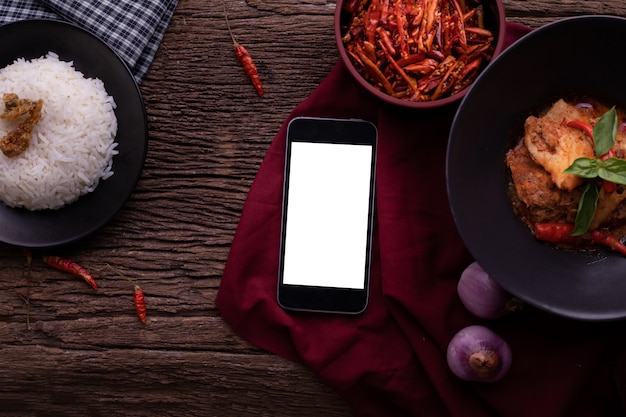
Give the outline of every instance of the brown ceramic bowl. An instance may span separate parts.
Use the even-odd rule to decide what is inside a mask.
[[[388,103],[406,108],[421,109],[434,108],[457,102],[465,95],[471,84],[456,94],[435,100],[427,101],[411,101],[407,99],[400,99],[392,96],[378,89],[362,76],[354,65],[350,57],[345,48],[342,38],[351,19],[351,14],[345,11],[344,4],[349,2],[345,0],[337,0],[334,21],[334,28],[336,41],[340,57],[351,74],[358,83],[369,92],[381,100]],[[494,44],[495,48],[493,53],[492,60],[504,49],[505,17],[505,11],[501,0],[481,0],[484,11],[484,21],[485,27],[494,33],[495,37]],[[486,67],[486,63],[483,63],[480,72]]]

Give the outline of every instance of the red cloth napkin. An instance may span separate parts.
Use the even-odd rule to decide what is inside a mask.
[[[618,368],[625,372],[626,365],[617,366],[625,335],[624,323],[583,323],[556,317],[531,308],[488,323],[472,316],[460,305],[455,286],[462,271],[472,260],[458,234],[448,206],[445,181],[445,154],[448,134],[457,106],[429,111],[409,111],[384,105],[367,94],[352,80],[341,62],[337,64],[312,95],[294,109],[288,120],[298,116],[361,118],[376,123],[379,135],[376,195],[377,213],[375,226],[369,307],[361,316],[285,312],[276,301],[286,120],[269,149],[248,195],[215,303],[235,332],[262,348],[307,366],[347,401],[357,416],[499,417],[618,416],[622,408],[618,389],[626,384],[626,378],[616,374]],[[445,357],[447,344],[457,331],[470,324],[485,324],[509,342],[513,352],[513,365],[507,377],[495,384],[470,383],[459,380],[448,369]],[[530,31],[527,27],[507,23],[508,44]]]

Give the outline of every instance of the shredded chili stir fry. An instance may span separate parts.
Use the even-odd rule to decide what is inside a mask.
[[[495,45],[493,33],[485,27],[483,6],[476,0],[351,0],[344,3],[343,13],[348,15],[347,24],[342,25],[343,42],[353,64],[362,76],[378,89],[396,98],[412,101],[432,101],[457,94],[472,83],[483,66],[492,58]]]

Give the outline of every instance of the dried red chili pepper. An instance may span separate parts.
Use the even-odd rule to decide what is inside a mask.
[[[63,258],[56,256],[44,256],[43,259],[45,263],[54,268],[60,270],[71,273],[73,275],[84,280],[91,286],[95,289],[99,288],[98,287],[96,282],[92,275],[85,268],[78,264],[68,259]]]
[[[382,85],[384,89],[388,94],[393,95],[394,91],[393,86],[376,65],[373,61],[371,61],[361,49],[356,49],[355,51],[358,55],[358,57],[361,61],[365,69],[376,81]]]
[[[575,243],[580,240],[578,237],[569,235],[574,231],[575,225],[568,223],[538,223],[534,225],[534,234],[537,239],[551,243]]]
[[[617,190],[617,186],[616,183],[612,182],[611,181],[603,180],[603,187],[606,193],[612,193],[616,191]]]
[[[606,246],[619,253],[626,256],[626,246],[616,237],[606,230],[594,230],[591,234],[591,239],[595,242]]]
[[[395,40],[399,43],[400,49],[400,54],[402,58],[406,58],[411,55],[408,44],[409,44],[409,35],[407,32],[407,27],[408,23],[404,8],[404,3],[400,1],[395,2],[394,12],[396,27],[397,32]]]
[[[254,63],[250,54],[245,47],[236,41],[232,32],[229,23],[228,18],[225,11],[225,16],[228,29],[230,35],[233,43],[235,55],[241,64],[245,72],[248,76],[256,90],[259,96],[264,97],[263,89],[256,65]]]
[[[603,187],[605,192],[610,193],[616,192],[617,188],[617,184],[614,182],[606,180],[603,180]],[[615,157],[615,153],[612,148],[611,150],[601,157],[599,159],[603,161],[609,158]]]
[[[609,158],[611,158],[615,157],[615,153],[613,149],[610,149],[607,153],[600,157],[599,159],[603,161]]]
[[[593,131],[593,127],[588,123],[584,122],[580,120],[574,120],[568,121],[565,119],[563,119],[562,124],[565,126],[575,128],[584,131],[590,138],[592,145],[594,140]]]
[[[106,264],[105,267],[110,269],[127,281],[132,284],[134,289],[133,296],[133,302],[138,316],[142,323],[146,324],[147,309],[146,307],[143,289],[131,279],[115,268],[108,264]]]
[[[134,287],[134,305],[138,316],[142,323],[146,325],[147,310],[145,302],[144,295],[143,291],[139,285],[133,283]]]

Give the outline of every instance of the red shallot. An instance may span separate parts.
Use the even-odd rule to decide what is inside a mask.
[[[459,331],[450,341],[447,350],[447,360],[450,370],[459,378],[466,381],[474,381],[486,383],[492,383],[501,380],[509,371],[512,361],[512,354],[509,344],[498,335],[486,327],[478,325],[471,325]]]
[[[489,275],[477,262],[473,262],[463,271],[457,285],[457,291],[460,299],[464,306],[474,315],[480,318],[489,319],[493,319],[501,317],[511,312],[520,310],[523,306],[523,302],[510,294]]]

